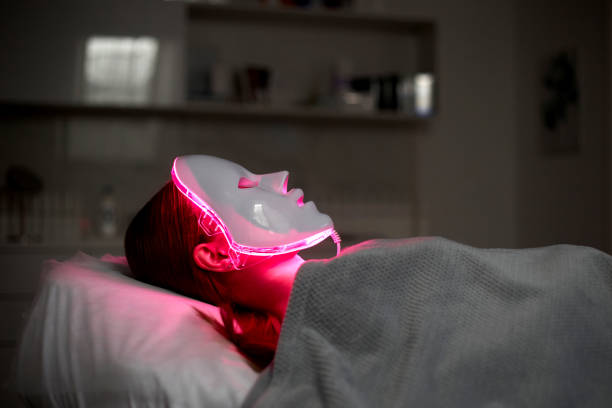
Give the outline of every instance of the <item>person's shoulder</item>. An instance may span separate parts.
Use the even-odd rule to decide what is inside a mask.
[[[423,237],[415,237],[396,239],[375,239],[364,241],[360,243],[346,248],[341,251],[340,256],[346,256],[358,253],[384,251],[415,249],[442,245],[454,242],[441,237],[431,236],[425,236]]]

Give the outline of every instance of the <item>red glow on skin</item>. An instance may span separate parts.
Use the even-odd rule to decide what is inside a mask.
[[[297,200],[297,204],[299,207],[303,207],[304,203],[303,200],[303,196],[301,197]]]
[[[288,253],[271,257],[260,263],[250,266],[248,265],[240,271],[230,271],[222,274],[219,278],[224,281],[224,287],[231,287],[231,297],[233,302],[255,309],[271,313],[282,321],[285,314],[294,280],[298,270],[304,261],[300,256],[293,253]],[[225,244],[217,240],[217,245],[221,246]]]

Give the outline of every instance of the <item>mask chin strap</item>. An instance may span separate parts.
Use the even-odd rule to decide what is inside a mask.
[[[275,255],[263,256],[259,256],[242,254],[236,251],[232,248],[230,248],[230,257],[235,268],[239,270],[245,267],[247,259],[250,259],[248,266],[253,266],[262,262],[270,258]],[[336,245],[336,256],[340,255],[341,249],[341,237],[337,231],[333,230],[330,235],[333,241]],[[259,260],[253,262],[253,258],[262,258]]]
[[[235,269],[240,270],[246,267],[246,266],[251,267],[260,263],[272,257],[273,255],[260,256],[244,254],[236,251],[232,248],[229,249],[230,258]],[[248,265],[246,264],[248,259]]]
[[[232,248],[229,249],[230,258],[235,269],[238,270],[243,269],[247,264],[247,259],[249,259],[248,266],[250,267],[258,264],[270,258],[275,255],[262,256],[248,255],[240,253],[236,251]],[[340,255],[341,249],[341,238],[339,234],[334,229],[330,235],[330,236],[336,245],[336,256]],[[255,258],[261,258],[256,261],[252,260]]]
[[[273,256],[274,255],[262,256],[249,255],[238,252],[230,246],[228,249],[228,253],[235,269],[238,270],[243,269],[246,265],[247,259],[251,259],[249,266],[255,265]],[[205,211],[201,211],[198,221],[200,228],[204,231],[206,235],[211,236],[223,233],[217,222]],[[336,245],[337,252],[336,257],[341,253],[341,236],[333,229],[330,236]],[[254,258],[261,258],[256,261],[251,260]]]

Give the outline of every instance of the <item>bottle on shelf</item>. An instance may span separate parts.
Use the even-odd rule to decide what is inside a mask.
[[[102,191],[99,209],[99,232],[101,237],[107,239],[114,238],[117,233],[117,225],[116,204],[113,187],[109,185],[105,185]]]

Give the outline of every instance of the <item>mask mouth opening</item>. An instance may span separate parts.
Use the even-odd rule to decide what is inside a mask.
[[[213,209],[184,183],[176,172],[176,164],[178,157],[174,161],[171,173],[172,179],[174,184],[182,194],[201,210],[198,220],[198,224],[209,237],[222,233],[228,246],[228,254],[235,269],[238,270],[243,269],[246,265],[251,266],[261,262],[273,256],[293,252],[298,252],[316,245],[325,239],[331,236],[337,247],[338,255],[340,251],[340,236],[332,227],[314,234],[302,240],[286,244],[268,247],[255,247],[239,244],[234,241],[227,227]]]

